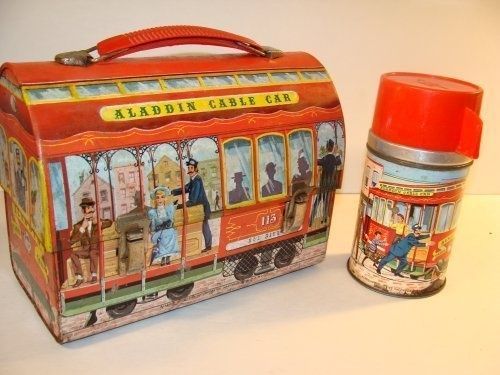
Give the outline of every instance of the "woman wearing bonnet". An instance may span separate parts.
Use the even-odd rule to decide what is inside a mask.
[[[152,235],[151,240],[153,244],[153,250],[150,265],[157,264],[159,261],[162,266],[170,263],[170,256],[179,254],[179,248],[177,238],[177,232],[174,228],[174,218],[176,207],[172,202],[170,189],[163,187],[156,187],[150,195],[151,196],[153,207],[148,212],[148,216],[151,222],[150,226]]]

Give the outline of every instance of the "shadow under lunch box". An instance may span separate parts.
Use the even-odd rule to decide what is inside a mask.
[[[189,26],[167,26],[124,34],[101,41],[92,49],[59,54],[52,62],[4,63],[0,71],[0,183],[4,190],[10,251],[14,272],[48,328],[59,342],[71,341],[316,264],[325,256],[335,191],[341,184],[345,150],[345,128],[338,96],[326,70],[314,57],[302,52],[286,53],[259,45],[249,39],[218,30]],[[118,58],[129,53],[152,48],[182,44],[214,45],[239,49],[244,53],[137,58]]]

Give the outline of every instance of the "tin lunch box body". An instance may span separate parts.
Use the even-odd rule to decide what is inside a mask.
[[[249,39],[218,30],[191,26],[168,26],[123,34],[99,42],[95,48],[57,55],[53,62],[5,63],[0,71],[0,183],[4,190],[11,261],[16,276],[54,337],[62,343],[94,334],[316,264],[325,257],[335,191],[341,184],[345,151],[345,129],[338,95],[326,70],[314,57],[302,52],[287,53],[261,46]],[[233,54],[128,58],[120,57],[141,50],[183,44],[217,45],[241,50]]]

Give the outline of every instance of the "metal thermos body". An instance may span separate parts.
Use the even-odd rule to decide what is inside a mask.
[[[482,125],[478,115],[483,91],[476,85],[449,78],[412,73],[389,73],[382,76],[373,124],[368,136],[367,150],[355,236],[352,252],[348,262],[348,270],[354,278],[364,285],[376,291],[395,296],[418,297],[432,295],[444,287],[446,280],[446,272],[462,200],[466,177],[473,160],[478,156]]]

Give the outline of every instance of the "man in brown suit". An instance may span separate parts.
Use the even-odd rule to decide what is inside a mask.
[[[78,288],[83,282],[83,275],[80,258],[90,259],[91,284],[97,282],[97,274],[99,251],[99,240],[97,220],[95,213],[95,203],[92,198],[84,197],[80,204],[83,214],[83,219],[74,225],[71,233],[70,240],[72,245],[80,241],[80,248],[72,252],[70,256],[75,270],[76,282],[73,286]],[[101,229],[109,228],[112,224],[111,220],[104,219],[99,221],[101,222]]]

